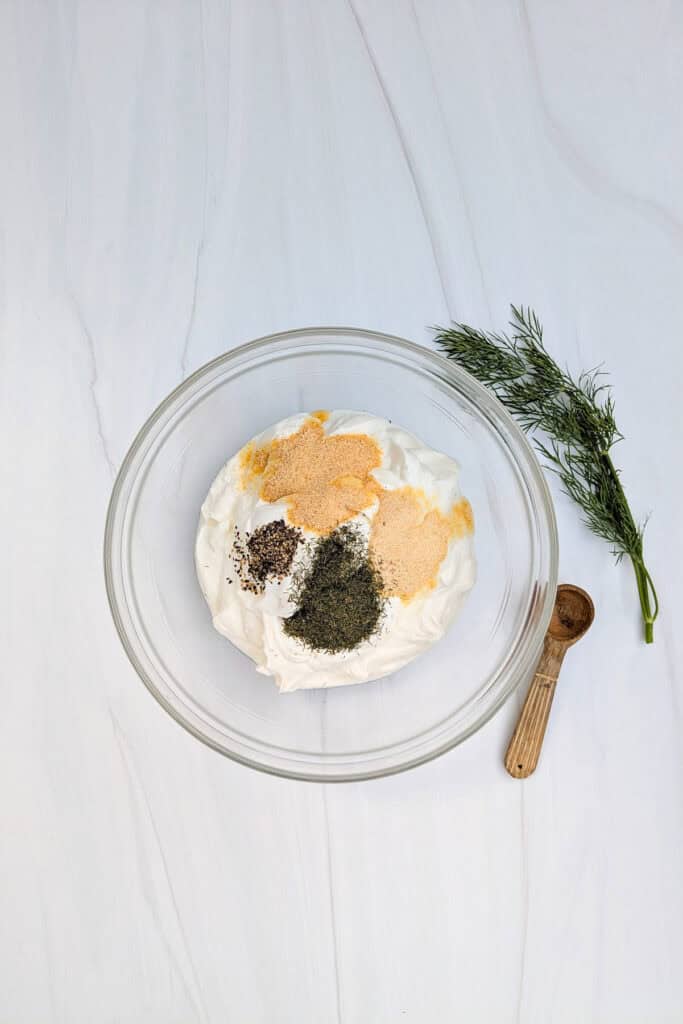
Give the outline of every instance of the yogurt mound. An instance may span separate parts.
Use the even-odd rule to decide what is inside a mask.
[[[271,426],[236,453],[218,473],[201,508],[195,551],[197,576],[216,629],[253,660],[259,673],[272,676],[281,692],[346,685],[373,680],[395,672],[440,639],[453,622],[476,578],[472,512],[458,485],[459,467],[453,459],[429,448],[398,426],[364,412],[340,411],[295,414]],[[346,523],[362,538],[383,582],[383,610],[376,633],[349,650],[319,650],[286,632],[282,623],[297,612],[297,584],[310,566],[315,544]],[[270,541],[284,535],[289,571],[264,572],[255,585],[245,578],[245,554],[251,537]]]

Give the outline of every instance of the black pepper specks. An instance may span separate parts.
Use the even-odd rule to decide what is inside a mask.
[[[262,594],[267,582],[283,580],[290,570],[299,545],[303,539],[301,532],[281,519],[267,523],[244,536],[236,528],[232,551],[232,555],[240,585],[245,590],[254,594]]]

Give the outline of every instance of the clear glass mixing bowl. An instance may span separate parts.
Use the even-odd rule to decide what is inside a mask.
[[[552,502],[542,472],[524,436],[502,406],[475,381],[439,355],[397,338],[356,329],[304,329],[267,337],[236,349],[205,365],[168,396],[140,430],[118,473],[108,512],[105,537],[105,577],[112,614],[126,652],[146,686],[173,717],[198,738],[236,761],[276,774],[308,780],[343,781],[375,777],[415,766],[452,748],[484,724],[534,666],[551,613],[557,578],[557,536]],[[363,409],[395,422],[460,462],[462,489],[475,510],[478,581],[457,621],[442,641],[392,677],[361,685],[280,695],[270,679],[257,674],[252,663],[214,630],[195,575],[193,551],[200,506],[217,471],[229,456],[271,423],[295,412],[322,408]]]

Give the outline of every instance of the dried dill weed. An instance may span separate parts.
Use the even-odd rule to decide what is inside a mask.
[[[281,581],[288,575],[299,545],[304,540],[300,531],[281,520],[277,520],[265,524],[243,538],[236,528],[232,551],[233,559],[240,584],[243,589],[255,594],[262,594],[268,581]]]
[[[314,543],[310,563],[295,577],[292,595],[298,610],[290,617],[282,620],[285,634],[298,640],[312,650],[333,653],[352,650],[373,635],[379,627],[384,609],[382,578],[369,557],[366,541],[357,529],[346,525]]]

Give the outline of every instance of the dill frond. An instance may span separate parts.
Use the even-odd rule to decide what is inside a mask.
[[[646,643],[653,641],[653,625],[659,610],[657,595],[643,557],[643,525],[639,526],[632,515],[621,481],[610,454],[612,448],[622,437],[615,420],[613,396],[600,368],[585,371],[576,379],[556,363],[544,347],[542,324],[533,309],[512,306],[508,333],[483,332],[465,324],[455,323],[449,328],[437,328],[435,340],[448,357],[486,386],[513,414],[525,431],[545,435],[540,438],[534,436],[534,444],[550,469],[557,474],[565,491],[581,508],[585,523],[592,532],[609,543],[618,562],[626,555],[633,564],[644,623]]]

